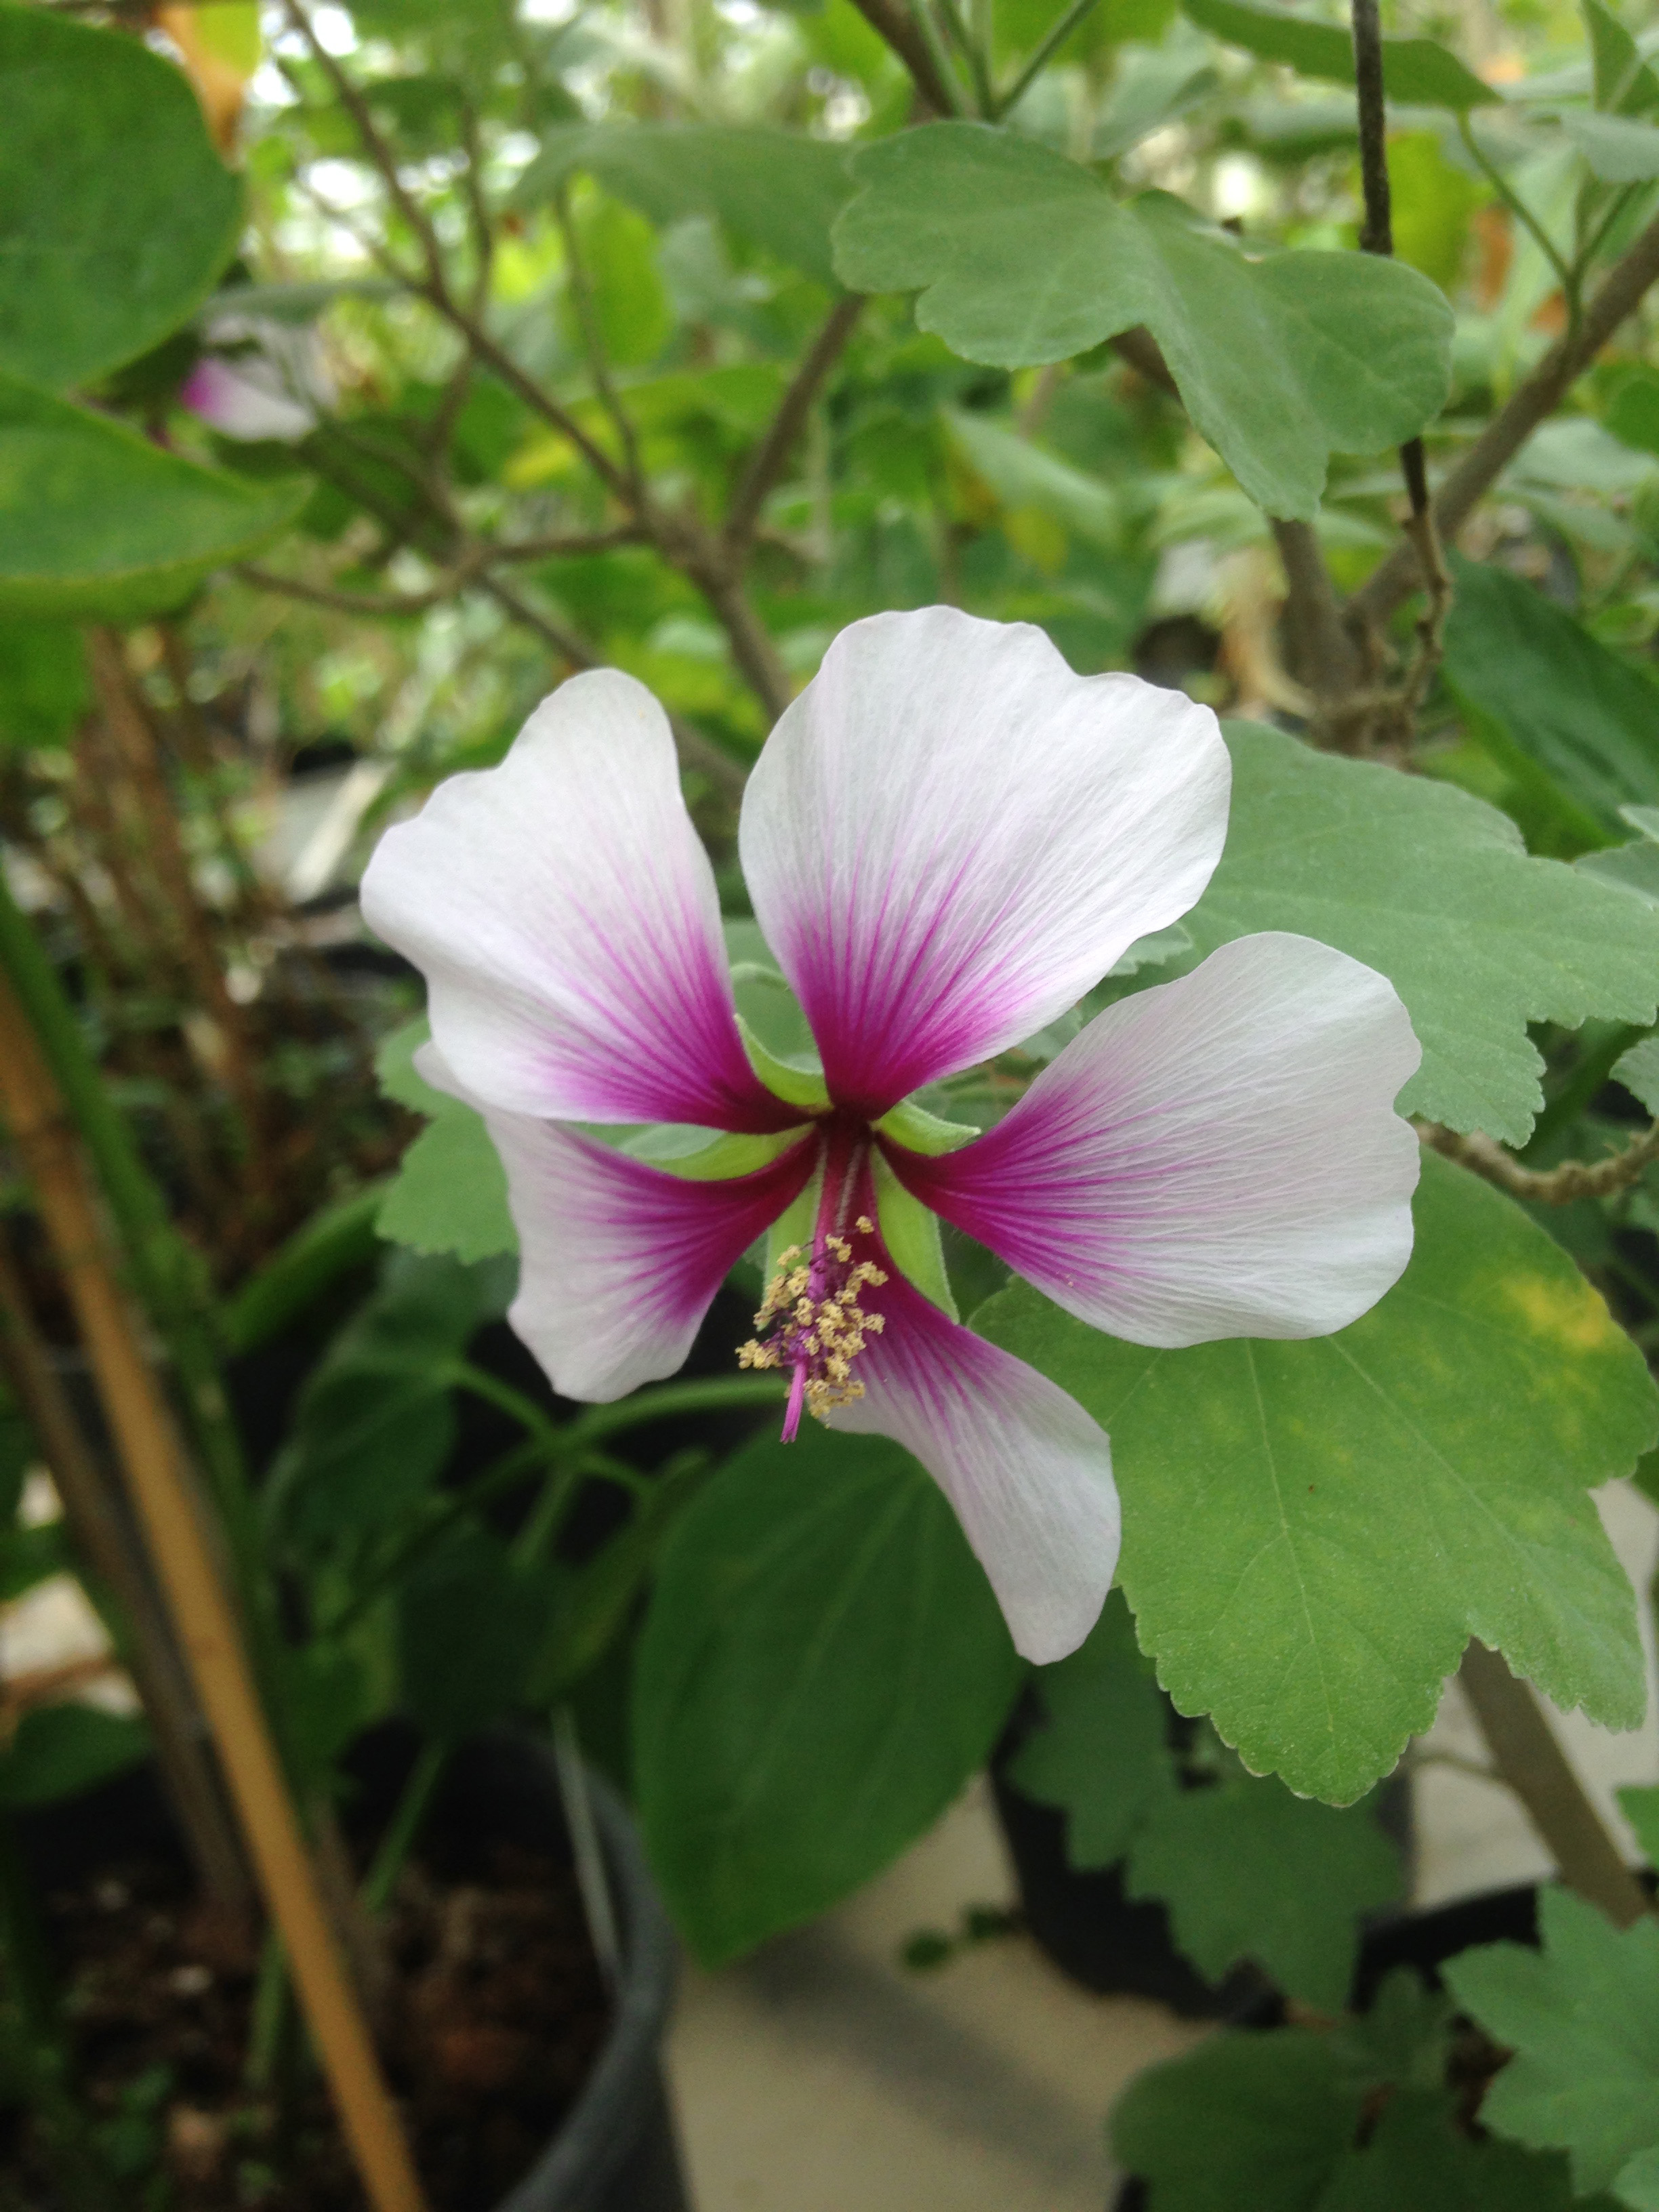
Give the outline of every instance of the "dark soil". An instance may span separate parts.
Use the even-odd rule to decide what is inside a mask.
[[[165,1855],[118,1857],[86,1879],[47,1893],[48,1936],[61,1967],[76,2052],[76,2089],[93,2117],[102,2159],[118,2176],[114,2201],[137,2212],[362,2212],[362,2201],[321,2083],[289,2020],[270,2083],[256,2092],[246,2081],[258,1957],[249,1937],[194,1906],[183,1868]],[[459,1869],[449,1853],[406,1868],[384,1925],[385,1983],[376,2008],[384,2055],[408,2123],[433,2212],[489,2212],[540,2152],[586,2081],[608,2027],[608,2010],[570,1867],[516,1843],[476,1844]],[[0,2114],[0,2203],[57,2212],[58,2203],[33,2126],[15,2109]]]

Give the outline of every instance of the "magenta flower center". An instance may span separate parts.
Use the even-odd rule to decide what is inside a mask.
[[[866,1289],[878,1289],[889,1280],[877,1227],[868,1127],[861,1120],[833,1112],[821,1122],[822,1183],[810,1246],[793,1245],[781,1251],[754,1321],[758,1334],[738,1349],[738,1366],[789,1373],[790,1390],[782,1432],[783,1441],[794,1440],[804,1409],[818,1418],[864,1395],[864,1384],[852,1370],[869,1337],[882,1333],[885,1319],[860,1303]]]

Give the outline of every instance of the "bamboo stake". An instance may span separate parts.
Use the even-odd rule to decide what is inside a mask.
[[[36,1327],[3,1234],[0,1232],[0,1359],[46,1457],[74,1539],[88,1571],[104,1585],[118,1612],[125,1658],[151,1725],[157,1759],[203,1887],[216,1905],[237,1915],[251,1909],[252,1893],[246,1868],[202,1732],[201,1720],[163,1611],[143,1569],[124,1504],[88,1440]]]
[[[346,2136],[374,2212],[427,2212],[394,2105],[334,1937],[245,1654],[239,1628],[196,1509],[183,1449],[118,1281],[106,1235],[58,1092],[9,983],[0,981],[0,1106],[25,1164],[88,1352],[109,1423],[275,1924],[280,1932]]]

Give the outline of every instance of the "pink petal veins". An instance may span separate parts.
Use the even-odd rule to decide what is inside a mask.
[[[826,1425],[836,1430],[889,1436],[911,1452],[945,1490],[998,1598],[1018,1650],[1040,1664],[1063,1657],[1082,1642],[1098,1615],[1115,1571],[1121,1527],[1108,1437],[1075,1401],[1035,1370],[951,1320],[913,1289],[889,1261],[884,1282],[862,1288],[860,1303],[883,1324],[867,1338],[852,1370],[862,1394],[825,1412]]]
[[[1370,1308],[1399,1279],[1412,1250],[1411,1195],[1419,1176],[1419,1142],[1392,1105],[1421,1056],[1405,1009],[1387,979],[1339,951],[1304,938],[1273,932],[1231,942],[1188,976],[1117,1002],[1070,1043],[1004,1121],[963,1150],[932,1159],[889,1148],[895,1170],[917,1197],[993,1249],[1054,1301],[1093,1326],[1133,1342],[1170,1347],[1230,1336],[1306,1337],[1339,1330]]]
[[[739,1131],[777,1130],[797,1120],[754,1077],[737,1029],[713,872],[682,801],[672,734],[662,710],[641,684],[614,670],[575,676],[538,707],[499,768],[454,776],[434,792],[420,817],[384,836],[363,881],[363,911],[372,927],[425,972],[434,1039],[468,1091],[493,1108],[554,1119],[692,1123]]]
[[[861,620],[836,638],[816,678],[780,718],[751,778],[743,809],[739,845],[756,914],[812,1026],[836,1101],[872,1120],[912,1091],[1017,1042],[1074,1003],[1136,939],[1175,920],[1199,897],[1219,856],[1225,831],[1231,769],[1210,710],[1126,675],[1076,677],[1042,632],[937,607]]]

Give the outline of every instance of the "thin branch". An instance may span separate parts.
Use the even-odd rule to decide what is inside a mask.
[[[1352,38],[1355,64],[1357,106],[1365,220],[1358,240],[1362,251],[1384,258],[1392,257],[1391,196],[1386,151],[1386,122],[1383,58],[1378,0],[1352,0]]]
[[[961,100],[938,65],[920,31],[898,0],[854,0],[854,4],[908,70],[921,100],[937,116],[950,117],[961,113]]]
[[[1514,1676],[1502,1656],[1477,1640],[1470,1641],[1458,1676],[1486,1741],[1498,1776],[1514,1791],[1555,1860],[1563,1882],[1621,1928],[1634,1925],[1654,1909],[1638,1881],[1625,1863],[1595,1806],[1590,1802],[1529,1686]]]
[[[1539,424],[1551,414],[1586,367],[1636,307],[1659,276],[1659,218],[1653,220],[1612,270],[1584,311],[1577,332],[1568,332],[1551,348],[1449,473],[1431,501],[1430,509],[1441,541],[1449,541]],[[1414,548],[1402,544],[1386,558],[1347,605],[1348,619],[1380,627],[1419,585],[1418,558]]]
[[[1426,598],[1425,611],[1418,625],[1418,649],[1397,701],[1387,710],[1407,740],[1414,730],[1416,714],[1442,656],[1444,624],[1451,598],[1450,580],[1443,560],[1429,499],[1425,449],[1420,434],[1401,445],[1400,457],[1410,507],[1406,534],[1415,555]],[[1380,258],[1393,258],[1391,191],[1388,161],[1383,51],[1378,0],[1352,0],[1352,33],[1355,64],[1357,107],[1365,221],[1358,241],[1363,251]],[[1363,738],[1373,727],[1369,718],[1353,726]]]
[[[444,282],[441,246],[428,216],[403,182],[394,151],[380,133],[366,100],[337,59],[319,38],[307,13],[294,0],[285,0],[284,12],[292,28],[298,33],[350,119],[366,153],[385,183],[395,207],[415,235],[431,279],[441,285]],[[292,87],[303,97],[303,89],[284,69]]]
[[[1516,1198],[1552,1205],[1612,1195],[1639,1182],[1647,1167],[1659,1157],[1659,1120],[1618,1152],[1594,1164],[1570,1160],[1546,1171],[1528,1169],[1486,1134],[1462,1134],[1435,1124],[1418,1124],[1419,1138],[1432,1149],[1466,1167]]]
[[[143,1568],[125,1503],[94,1452],[33,1316],[3,1234],[0,1232],[0,1362],[33,1426],[51,1470],[77,1552],[92,1576],[104,1586],[119,1614],[119,1644],[154,1734],[157,1760],[198,1875],[214,1902],[238,1916],[252,1905],[250,1876],[203,1735],[203,1727],[169,1624]]]
[[[418,615],[452,598],[455,592],[477,584],[477,573],[454,572],[439,586],[420,592],[382,594],[351,592],[308,583],[302,580],[282,576],[252,564],[240,564],[233,573],[252,586],[304,603],[356,617],[386,619]]]
[[[762,507],[781,476],[825,380],[848,342],[866,303],[862,295],[849,294],[838,300],[797,370],[765,434],[750,456],[732,501],[722,533],[726,547],[738,556],[752,540]]]
[[[1272,518],[1271,526],[1286,582],[1285,626],[1291,647],[1289,672],[1322,702],[1341,697],[1355,689],[1365,675],[1358,647],[1342,619],[1341,605],[1316,533],[1309,523]]]
[[[939,0],[940,11],[951,40],[968,69],[980,115],[989,121],[996,118],[995,97],[987,58],[963,18],[957,0]],[[919,7],[926,6],[926,0],[916,0]]]
[[[1069,36],[1087,18],[1097,0],[1072,0],[1072,4],[1045,36],[1024,66],[1010,88],[996,97],[989,112],[993,119],[999,119],[1014,108],[1047,63],[1060,48]]]

